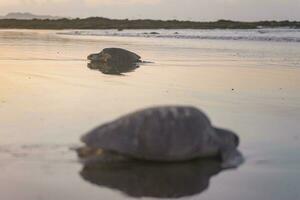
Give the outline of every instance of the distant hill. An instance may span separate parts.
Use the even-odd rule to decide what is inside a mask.
[[[58,19],[62,18],[62,17],[46,15],[35,15],[31,13],[11,12],[13,13],[8,13],[8,14],[4,16],[0,16],[0,19],[17,19],[24,20],[41,19]]]

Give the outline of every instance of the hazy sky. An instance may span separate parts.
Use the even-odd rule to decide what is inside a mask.
[[[179,19],[202,20],[230,19],[237,20],[266,20],[271,19],[280,20],[284,19],[295,20],[300,20],[300,0],[0,0],[0,15],[3,15],[9,12],[13,12],[17,11],[22,12],[31,12],[39,14],[49,14],[53,15],[77,17],[96,16],[101,16],[113,18],[128,18]]]

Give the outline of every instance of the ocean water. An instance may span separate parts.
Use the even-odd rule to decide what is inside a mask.
[[[72,35],[100,36],[132,37],[161,38],[193,39],[204,40],[230,40],[263,41],[286,42],[300,42],[300,29],[281,28],[277,28],[269,29],[263,28],[261,29],[238,29],[232,30],[216,29],[208,30],[210,29],[198,30],[194,30],[189,29],[185,30],[168,30],[164,29],[156,30],[125,30],[119,31],[114,29],[112,30],[83,30],[67,31],[59,34]]]
[[[112,30],[96,31],[0,30],[0,198],[6,200],[123,199],[134,199],[138,198],[151,199],[172,198],[218,200],[245,200],[262,199],[267,200],[300,199],[299,185],[300,151],[300,43],[295,41],[274,40],[224,39],[192,39],[153,36],[148,37],[101,35],[100,32],[111,31],[119,34],[129,32],[153,32],[153,30],[135,30],[120,32]],[[243,165],[236,169],[222,171],[214,161],[168,165],[144,164],[146,163],[103,166],[99,168],[87,168],[80,163],[73,148],[82,145],[79,138],[93,128],[135,110],[147,107],[168,104],[191,105],[205,111],[215,126],[231,129],[239,135],[241,140],[240,150],[247,160]],[[119,47],[128,49],[137,53],[146,61],[150,62],[120,76],[106,74],[89,68],[86,58],[90,53],[98,52],[107,47]],[[271,29],[269,33],[255,33],[262,30],[207,30],[205,35],[236,37],[233,33],[244,37],[246,34],[269,35],[273,34],[282,37],[297,37],[298,31],[282,29],[282,33]],[[165,31],[171,34],[170,30],[156,30],[161,34]],[[190,30],[175,30],[183,33]]]

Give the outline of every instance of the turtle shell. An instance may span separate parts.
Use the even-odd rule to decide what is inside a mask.
[[[138,55],[130,51],[120,48],[104,48],[100,53],[96,54],[92,54],[89,56],[88,57],[89,60],[99,62],[118,65],[126,65],[139,62],[141,57]]]
[[[111,122],[105,124],[84,135],[81,139],[87,146],[114,152],[139,159],[155,161],[180,161],[189,160],[200,157],[204,157],[217,156],[222,145],[222,141],[206,115],[196,108],[184,106],[161,106],[142,110],[129,114]]]

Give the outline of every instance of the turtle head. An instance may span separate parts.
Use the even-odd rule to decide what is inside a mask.
[[[217,128],[215,128],[217,134],[219,138],[220,150],[220,154],[222,161],[222,168],[235,168],[237,167],[244,162],[244,160],[243,155],[239,152],[237,148],[239,145],[240,141],[238,135],[231,131],[223,129]]]
[[[103,51],[102,52],[94,54],[90,54],[87,58],[89,60],[93,62],[105,62],[103,63],[109,62],[107,61],[113,57],[110,54],[106,53]]]
[[[239,146],[240,140],[238,136],[238,135],[231,131],[224,129],[219,128],[215,128],[216,131],[221,141],[224,145],[233,147],[237,148]]]
[[[99,60],[99,54],[91,54],[86,58],[91,61],[95,61]]]

